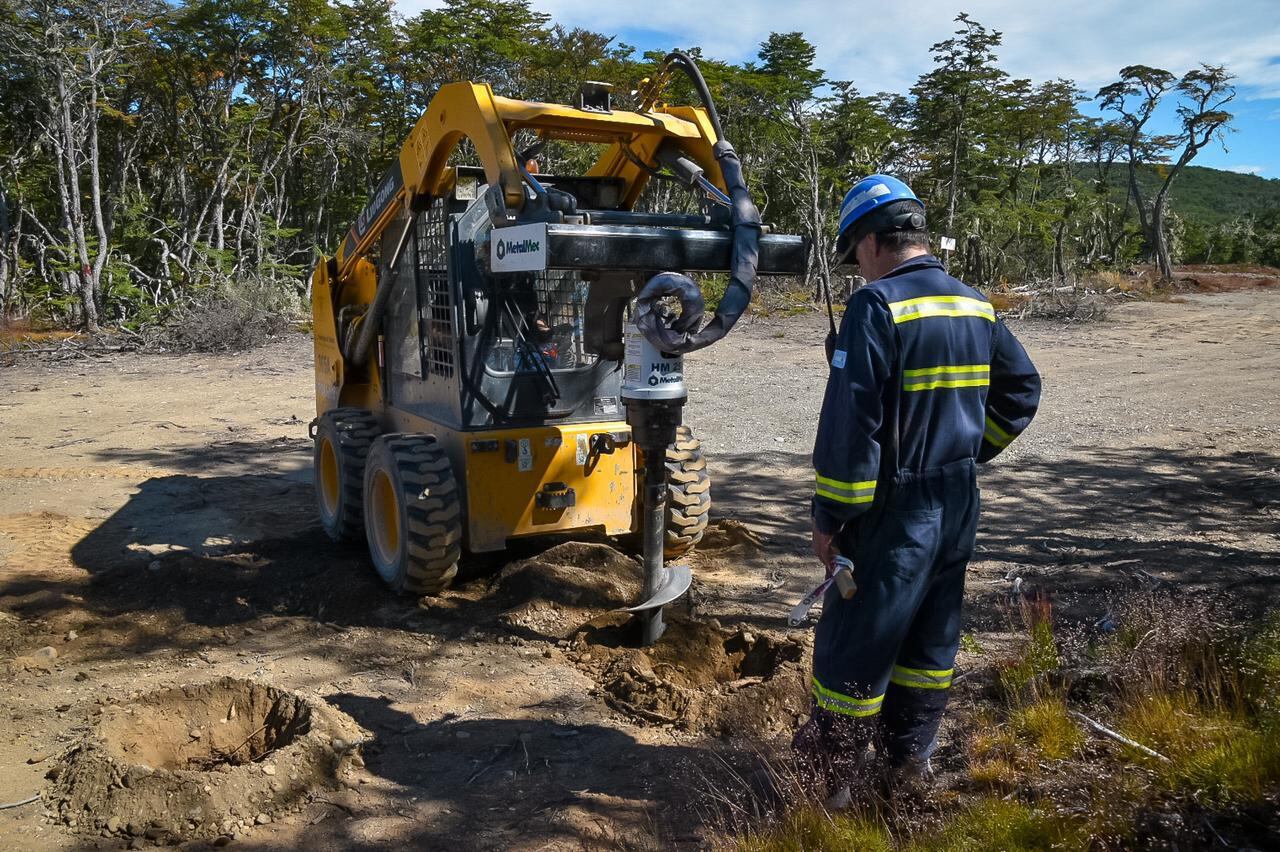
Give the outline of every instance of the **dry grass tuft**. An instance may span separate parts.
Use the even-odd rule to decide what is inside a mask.
[[[1280,731],[1273,727],[1259,729],[1247,716],[1227,708],[1206,706],[1202,701],[1187,693],[1142,695],[1123,711],[1119,723],[1120,732],[1147,745],[1169,758],[1167,763],[1134,751],[1129,753],[1128,758],[1145,764],[1153,772],[1160,786],[1174,792],[1193,793],[1203,800],[1222,802],[1260,801],[1274,785],[1280,784]]]
[[[1053,690],[1046,683],[1047,676],[1057,671],[1062,663],[1052,621],[1052,608],[1048,599],[1036,599],[1024,599],[1020,601],[1018,612],[1028,633],[1028,642],[1019,657],[997,663],[997,683],[1005,699],[1014,706],[1037,698]]]
[[[1021,802],[997,798],[985,798],[965,808],[935,830],[917,839],[907,849],[934,852],[1005,852],[1009,850],[1082,850],[1090,847],[1089,832],[1080,821],[1057,813],[1045,806],[1032,806]]]
[[[1010,724],[1019,737],[1045,760],[1064,760],[1075,755],[1085,743],[1086,738],[1079,726],[1068,714],[1066,703],[1061,697],[1051,697],[1036,701],[1011,713]]]
[[[740,840],[737,848],[742,852],[815,852],[819,850],[862,850],[866,852],[888,852],[898,848],[887,828],[881,820],[861,815],[831,814],[816,806],[807,806],[788,812],[782,820],[765,833],[749,835]]]

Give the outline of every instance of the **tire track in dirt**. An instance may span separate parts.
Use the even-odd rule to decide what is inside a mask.
[[[118,465],[114,466],[80,467],[40,467],[0,468],[0,479],[37,480],[60,481],[94,479],[124,480],[139,482],[152,478],[174,475],[176,471],[138,466]]]

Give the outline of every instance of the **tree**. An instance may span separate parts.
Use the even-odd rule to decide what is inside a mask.
[[[58,4],[47,0],[35,0],[19,5],[13,18],[0,19],[0,43],[39,87],[28,94],[38,98],[35,116],[43,141],[53,155],[61,228],[68,245],[60,248],[76,282],[80,303],[80,323],[86,330],[95,331],[99,323],[101,283],[111,241],[115,207],[104,180],[104,138],[109,122],[129,122],[132,118],[114,103],[123,88],[121,66],[145,39],[143,24],[151,10],[140,0],[85,0],[79,3]],[[131,150],[126,143],[109,164],[119,171]]]
[[[1100,89],[1096,96],[1103,109],[1115,111],[1128,132],[1126,143],[1130,195],[1136,207],[1142,231],[1147,238],[1151,247],[1155,247],[1155,236],[1151,228],[1147,206],[1143,198],[1137,175],[1140,164],[1156,159],[1170,144],[1167,137],[1148,137],[1143,130],[1164,96],[1177,78],[1166,70],[1143,65],[1132,65],[1120,69],[1120,80]]]
[[[1168,241],[1164,228],[1169,190],[1178,175],[1200,150],[1215,140],[1222,142],[1233,116],[1222,108],[1235,97],[1235,89],[1231,82],[1235,78],[1222,67],[1205,64],[1186,73],[1175,87],[1184,100],[1178,107],[1182,133],[1175,139],[1182,149],[1178,158],[1166,173],[1153,205],[1151,225],[1161,277],[1165,280],[1172,279],[1172,264]]]
[[[782,133],[776,135],[779,168],[774,170],[779,179],[781,192],[793,210],[812,246],[807,279],[829,282],[831,257],[830,224],[825,202],[831,193],[822,165],[818,121],[810,113],[815,104],[815,91],[825,83],[824,71],[814,67],[816,49],[800,32],[770,34],[759,50],[761,86],[769,116]]]
[[[933,45],[930,49],[937,67],[920,78],[911,91],[915,99],[913,135],[927,150],[933,176],[945,185],[946,211],[945,228],[948,234],[955,234],[958,205],[964,192],[980,177],[985,148],[983,140],[995,123],[992,114],[999,111],[998,91],[1007,76],[996,64],[995,48],[1002,42],[1002,33],[988,29],[962,12],[955,19],[960,25],[953,37]]]

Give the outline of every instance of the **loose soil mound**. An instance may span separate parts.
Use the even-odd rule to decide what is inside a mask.
[[[714,621],[695,620],[669,613],[667,630],[655,645],[639,649],[638,625],[625,614],[611,613],[585,625],[573,640],[577,663],[597,679],[608,704],[640,722],[677,725],[691,730],[727,735],[768,734],[794,725],[796,718],[808,711],[802,664],[805,648],[798,640],[742,630],[728,631]]]
[[[107,705],[93,731],[62,756],[51,774],[56,782],[45,798],[60,819],[70,827],[109,835],[126,834],[168,842],[228,835],[271,820],[280,813],[297,809],[312,790],[332,787],[352,763],[358,763],[363,730],[346,715],[327,705],[256,682],[227,678],[211,683],[159,691],[125,704]]]
[[[730,549],[739,547],[762,548],[765,544],[762,537],[745,524],[733,519],[722,519],[709,524],[699,545],[701,551]]]
[[[503,570],[496,580],[496,600],[506,609],[499,620],[513,631],[529,634],[528,638],[563,639],[570,637],[586,622],[603,613],[633,604],[641,591],[641,568],[638,562],[604,544],[568,542],[551,548],[535,557],[517,563]]]

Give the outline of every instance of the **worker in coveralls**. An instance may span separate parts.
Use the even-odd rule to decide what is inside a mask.
[[[812,719],[796,734],[795,747],[806,764],[821,772],[831,792],[860,779],[870,743],[894,780],[928,779],[929,760],[948,698],[960,635],[965,569],[973,553],[979,513],[976,465],[994,458],[1028,426],[1039,405],[1040,377],[1025,351],[980,292],[951,277],[929,252],[923,205],[907,185],[891,176],[875,175],[859,181],[843,200],[837,249],[842,258],[855,259],[868,283],[851,295],[830,359],[830,371],[814,448],[813,549],[830,576],[837,552],[853,561],[857,592],[847,600],[830,587],[815,636]]]

